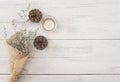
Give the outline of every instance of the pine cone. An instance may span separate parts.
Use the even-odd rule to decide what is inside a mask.
[[[32,9],[29,13],[29,19],[33,22],[37,22],[35,23],[39,22],[42,18],[42,12],[38,9]]]
[[[46,37],[42,36],[38,36],[34,39],[34,43],[33,43],[35,48],[41,50],[45,49],[47,47],[48,43],[48,41]]]

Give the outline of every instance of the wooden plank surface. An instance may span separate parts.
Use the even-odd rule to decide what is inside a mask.
[[[95,40],[97,41],[93,40],[49,40],[49,44],[48,48],[42,51],[37,50],[33,48],[31,53],[30,58],[25,69],[29,70],[28,74],[67,74],[87,74],[113,74],[111,73],[119,74],[120,66],[119,61],[120,63],[120,54],[119,56],[120,50],[120,41],[118,40]],[[8,61],[7,54],[7,47],[3,45],[5,45],[5,44],[2,40],[1,43],[3,46],[0,47],[0,52],[4,52],[2,53],[4,54],[0,55],[0,65],[3,65],[4,69],[0,69],[0,73],[9,73]]]
[[[44,14],[45,15],[50,15],[54,16],[57,20],[58,22],[58,26],[57,31],[53,32],[44,32],[42,29],[39,34],[47,35],[49,39],[120,39],[120,27],[119,29],[120,23],[120,9],[119,11],[120,4],[119,6],[120,2],[119,0],[83,0],[68,0],[70,1],[64,0],[52,0],[54,1],[46,0],[42,0],[38,1],[0,1],[0,13],[1,11],[0,18],[1,25],[2,27],[3,23],[9,22],[13,19],[20,19],[16,13],[23,9],[26,9],[29,2],[31,5],[31,9],[34,8],[39,8]],[[33,23],[27,28],[32,27],[40,27],[40,25],[38,24],[34,25]],[[7,26],[8,32],[11,31],[11,26],[7,24],[4,24]],[[3,32],[0,32],[0,36],[1,34]],[[10,33],[9,35],[11,35]],[[67,4],[64,4],[65,3]]]
[[[33,47],[29,59],[22,74],[26,74],[21,76],[20,82],[76,82],[119,82],[120,78],[120,49],[120,8],[120,1],[118,0],[51,0],[26,0],[22,1],[14,0],[0,0],[0,36],[0,82],[6,82],[8,78],[9,73],[8,56],[7,46],[3,39],[3,26],[5,25],[7,29],[6,28],[8,36],[7,37],[11,36],[14,32],[13,26],[11,24],[12,19],[17,19],[18,21],[18,25],[17,30],[20,30],[22,21],[18,16],[17,14],[20,10],[25,9],[27,8],[28,4],[32,4],[31,5],[30,9],[37,8],[41,10],[43,12],[44,16],[47,15],[51,15],[55,17],[57,21],[58,25],[58,27],[56,31],[51,32],[47,32],[42,29],[41,28],[38,34],[46,36],[49,40],[49,45],[45,50],[41,51],[37,50]],[[40,24],[36,24],[30,22],[26,25],[28,30],[33,30],[40,26]]]
[[[104,74],[102,75],[107,74],[120,74],[120,68],[119,61],[114,61],[116,60],[112,61],[113,60],[105,62],[97,61],[81,61],[78,59],[72,59],[72,58],[70,59],[58,58],[59,59],[55,58],[50,59],[44,58],[46,59],[35,58],[35,59],[33,58],[31,59],[29,59],[28,62],[25,67],[26,68],[24,69],[28,71],[23,71],[23,74]],[[4,69],[0,69],[0,74],[8,74],[9,72],[9,68],[8,63],[9,63],[7,59],[3,58],[1,60],[0,58],[0,63]]]
[[[99,75],[101,76],[97,75],[91,75],[93,76],[85,75],[28,75],[30,76],[26,75],[23,75],[19,81],[22,82],[36,82],[34,81],[39,82],[119,82],[120,80],[120,76],[118,75]],[[6,75],[0,75],[0,82],[7,82],[7,80],[8,76]]]
[[[119,56],[120,50],[119,51],[120,47],[120,40],[48,40],[49,44],[47,48],[46,49],[41,51],[42,50],[38,50],[34,48],[34,46],[31,47],[31,52],[30,57],[33,58],[75,58],[86,59],[84,60],[90,59],[92,62],[92,59],[97,60],[99,60],[97,59],[104,61],[102,60],[106,61],[110,59],[114,59],[114,61],[117,57],[119,61],[120,54]],[[7,46],[6,42],[2,40],[0,42],[1,47],[0,45],[0,51],[1,53],[0,58],[6,58],[8,57]],[[32,45],[32,42],[31,43]]]

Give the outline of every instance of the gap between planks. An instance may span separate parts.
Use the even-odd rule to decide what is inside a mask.
[[[90,74],[19,74],[22,75],[53,75],[51,76],[58,75],[79,75],[77,76],[82,75],[92,75],[90,76],[94,75],[93,76],[95,75],[120,75],[120,74],[114,74],[116,73],[110,74],[105,73],[107,74],[104,73],[104,74],[103,73],[99,74],[101,73],[95,74],[96,73],[92,73]],[[11,75],[8,73],[0,73],[0,75]]]
[[[113,38],[109,39],[104,39],[100,38],[102,39],[47,39],[50,40],[120,40],[120,38],[112,39]],[[0,39],[1,40],[5,41],[4,40],[4,39]],[[33,40],[35,39],[30,39]]]

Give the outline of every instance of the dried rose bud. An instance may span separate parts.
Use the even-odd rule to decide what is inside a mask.
[[[39,22],[42,18],[42,12],[38,9],[32,9],[29,13],[29,19],[33,22],[37,22],[35,23]]]
[[[33,43],[35,48],[41,50],[45,49],[48,45],[48,41],[46,37],[42,36],[38,36],[34,39],[34,43]]]

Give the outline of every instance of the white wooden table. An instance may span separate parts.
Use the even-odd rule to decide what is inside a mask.
[[[2,25],[8,26],[7,27],[7,29],[8,37],[13,34],[13,28],[11,25],[11,20],[15,18],[16,19],[20,19],[16,13],[22,9],[25,9],[30,2],[31,6],[31,9],[36,8],[40,9],[44,14],[45,15],[50,15],[54,16],[57,20],[58,24],[58,29],[54,32],[45,32],[42,28],[39,34],[46,36],[49,40],[49,45],[46,50],[41,51],[37,50],[34,47],[25,69],[28,71],[23,71],[22,75],[21,76],[20,82],[120,82],[120,0],[0,0],[0,24],[1,28],[0,33],[0,82],[6,82],[9,75],[8,56],[7,47],[2,37],[3,35]],[[35,29],[33,28],[39,27],[39,24],[33,24],[33,23],[28,25],[28,29],[31,28]]]

